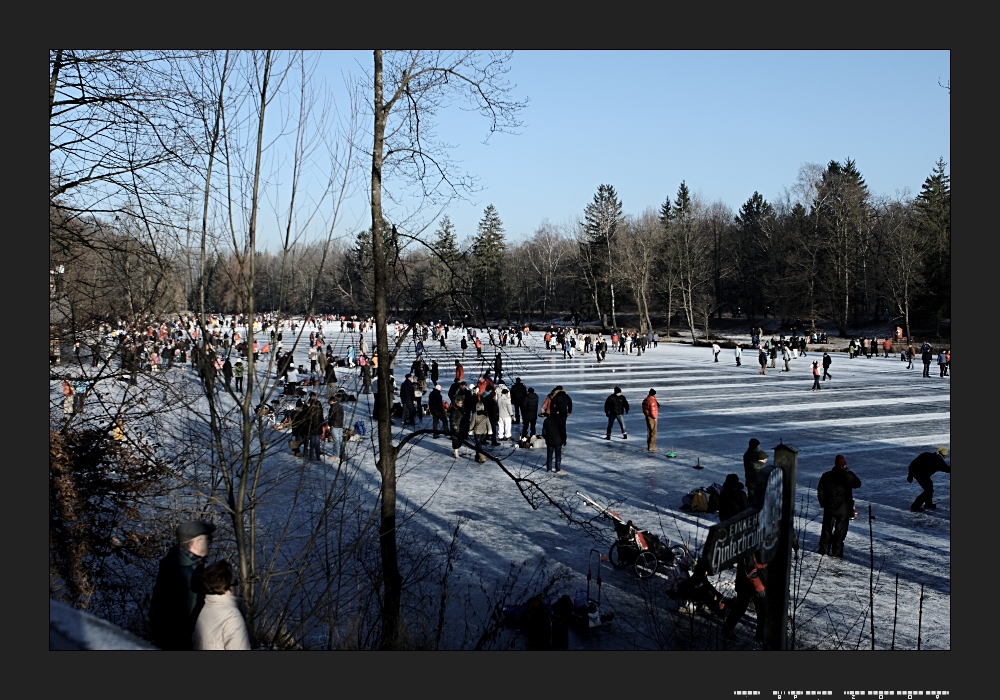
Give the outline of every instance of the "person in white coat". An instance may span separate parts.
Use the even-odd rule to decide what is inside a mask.
[[[513,407],[508,388],[502,388],[497,403],[499,412],[498,431],[498,439],[503,440],[508,440],[512,439],[511,427],[513,416]]]
[[[250,641],[246,623],[240,608],[240,600],[233,592],[234,575],[230,564],[223,560],[206,566],[200,582],[205,592],[205,603],[197,619],[192,639],[193,650],[250,650]]]

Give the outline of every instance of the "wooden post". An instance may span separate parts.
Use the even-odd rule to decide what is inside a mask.
[[[790,588],[795,495],[795,486],[798,450],[790,445],[780,444],[773,449],[775,467],[782,468],[782,503],[780,527],[777,551],[769,565],[766,585],[767,597],[764,647],[770,650],[785,650],[787,638],[787,618]]]

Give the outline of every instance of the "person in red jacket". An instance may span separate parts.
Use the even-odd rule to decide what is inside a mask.
[[[642,403],[642,411],[646,419],[647,431],[647,451],[651,452],[658,451],[655,445],[657,433],[658,411],[659,405],[657,399],[655,398],[656,390],[651,388],[647,396]]]
[[[811,391],[820,390],[820,369],[818,361],[814,361],[812,364],[813,383]]]

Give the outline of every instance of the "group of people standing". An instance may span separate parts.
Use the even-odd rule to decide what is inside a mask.
[[[636,332],[628,332],[624,328],[613,331],[607,340],[600,331],[596,336],[590,333],[581,333],[573,328],[556,328],[550,327],[543,337],[547,351],[561,351],[564,358],[572,358],[578,354],[582,356],[594,352],[599,363],[605,360],[610,346],[613,351],[630,355],[634,350],[639,357],[648,349],[658,347],[659,333],[652,330],[646,333]]]
[[[837,558],[844,557],[844,546],[850,523],[857,515],[853,491],[862,486],[861,479],[850,469],[845,455],[837,454],[831,469],[822,474],[816,488],[816,496],[823,513],[817,553]],[[758,560],[755,552],[749,552],[737,561],[736,598],[726,599],[705,580],[686,588],[697,592],[697,601],[725,618],[721,630],[723,637],[735,639],[734,628],[750,606],[755,608],[757,619],[757,639],[763,641],[763,621],[766,616],[767,595],[766,591],[767,565]],[[719,496],[719,519],[724,522],[751,508],[762,506],[761,474],[767,464],[768,456],[760,447],[760,441],[753,438],[743,456],[745,485],[736,473],[727,475]],[[920,512],[925,508],[934,509],[932,475],[938,471],[950,473],[950,466],[945,460],[949,451],[946,446],[940,446],[933,452],[920,453],[908,466],[907,482],[917,481],[922,490],[911,506],[911,511]],[[692,580],[705,579],[704,571],[699,572],[696,567]],[[798,548],[797,538],[793,536],[792,547]]]

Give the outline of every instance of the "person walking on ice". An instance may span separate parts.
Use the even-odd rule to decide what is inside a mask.
[[[614,422],[617,421],[621,429],[623,439],[627,439],[627,432],[623,420],[623,415],[629,413],[629,405],[627,400],[623,395],[620,387],[615,386],[612,394],[607,397],[604,408],[608,419],[605,440],[611,440],[611,430]]]

